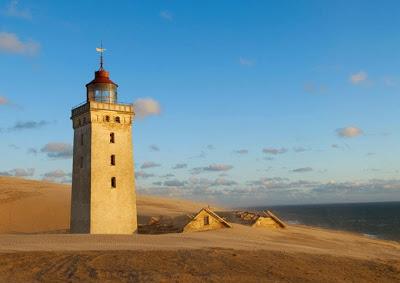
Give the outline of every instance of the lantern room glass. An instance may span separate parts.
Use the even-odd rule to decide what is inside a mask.
[[[103,84],[97,83],[90,86],[88,86],[88,97],[90,101],[102,102],[103,103],[117,103],[117,88],[115,85],[111,84]]]

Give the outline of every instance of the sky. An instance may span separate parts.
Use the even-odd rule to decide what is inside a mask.
[[[0,175],[14,176],[65,183],[71,183],[73,130],[70,118],[72,108],[85,100],[85,84],[91,81],[99,64],[99,57],[95,50],[103,41],[105,66],[118,86],[119,102],[134,103],[137,114],[133,126],[133,134],[136,188],[139,193],[185,198],[234,206],[264,206],[284,204],[390,201],[400,201],[400,152],[400,32],[399,1],[183,1],[80,1],[74,4],[70,1],[0,1]]]

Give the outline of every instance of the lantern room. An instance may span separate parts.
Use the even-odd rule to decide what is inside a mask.
[[[109,79],[109,73],[101,67],[95,74],[95,78],[91,82],[86,85],[87,91],[87,101],[95,101],[105,103],[117,103],[117,87],[119,86]]]

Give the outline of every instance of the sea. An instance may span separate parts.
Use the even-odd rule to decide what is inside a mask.
[[[359,233],[371,238],[377,238],[389,240],[400,241],[400,202],[379,202],[374,203],[319,204],[307,205],[269,206],[271,207],[254,207],[250,209],[259,211],[268,209],[277,214],[277,216],[289,224],[300,224],[325,228]]]

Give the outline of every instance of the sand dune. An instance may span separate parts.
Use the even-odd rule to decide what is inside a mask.
[[[40,181],[36,181],[10,177],[0,177],[0,233],[55,233],[69,230],[70,204],[70,186]],[[139,195],[137,201],[139,220],[154,216],[164,215],[165,216],[173,216],[195,212],[209,204],[203,203],[195,203],[190,201],[152,196]]]
[[[373,239],[356,234],[290,224],[287,229],[275,229],[252,228],[234,223],[233,228],[204,232],[155,235],[76,235],[61,233],[68,230],[69,216],[70,188],[64,185],[6,177],[0,177],[0,234],[0,282],[58,282],[65,281],[72,282],[106,280],[113,282],[168,282],[172,279],[177,282],[380,282],[400,282],[400,243]],[[138,196],[138,212],[141,218],[152,216],[174,216],[195,212],[207,204],[149,196]]]

